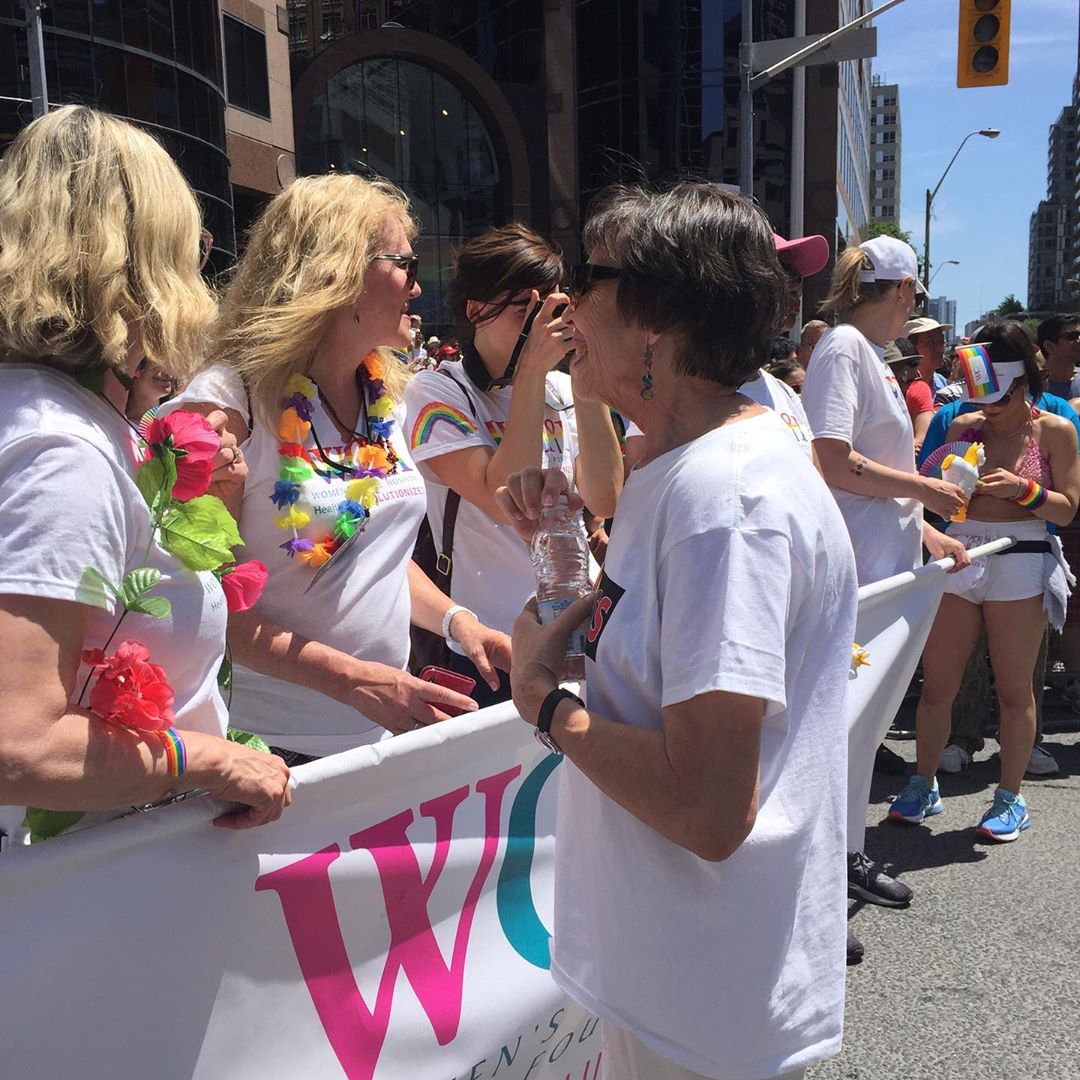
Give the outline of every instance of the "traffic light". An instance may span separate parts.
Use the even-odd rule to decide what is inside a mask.
[[[1007,85],[1008,82],[1011,0],[960,0],[957,84],[961,88]]]

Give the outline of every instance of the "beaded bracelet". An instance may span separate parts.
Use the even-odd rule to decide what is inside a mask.
[[[169,775],[174,778],[182,776],[186,769],[186,749],[182,738],[178,732],[172,728],[156,731],[165,749]]]
[[[1036,510],[1044,504],[1048,497],[1048,491],[1039,483],[1030,479],[1026,479],[1024,489],[1021,494],[1013,498],[1014,503],[1024,509],[1031,511]]]

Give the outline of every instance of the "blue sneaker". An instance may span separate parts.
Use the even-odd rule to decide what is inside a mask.
[[[999,787],[995,791],[993,803],[991,807],[983,816],[977,828],[979,834],[989,839],[1000,842],[1016,841],[1022,831],[1031,826],[1025,800],[1022,795],[1011,793]]]
[[[888,819],[915,824],[921,823],[925,817],[941,813],[944,808],[935,776],[932,785],[923,777],[913,774],[909,779],[908,784],[893,802],[888,814]]]

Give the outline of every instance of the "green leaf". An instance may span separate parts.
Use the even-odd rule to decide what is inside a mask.
[[[158,569],[143,566],[129,572],[124,578],[121,584],[120,596],[125,605],[129,607],[153,589],[159,582],[161,578],[161,573]]]
[[[223,658],[217,676],[217,684],[223,695],[230,695],[233,683],[233,666],[231,656],[228,652]]]
[[[167,617],[171,612],[171,602],[167,597],[145,596],[128,604],[128,610],[133,613],[142,614],[158,619]]]
[[[154,517],[163,510],[169,503],[177,477],[175,453],[166,447],[158,447],[156,453],[161,456],[155,456],[141,464],[136,472],[135,482]]]
[[[245,732],[238,729],[227,728],[227,739],[253,750],[266,753],[270,753],[270,747],[261,737],[256,734]]]
[[[123,603],[121,592],[98,571],[90,566],[83,571],[76,593],[77,602],[109,610],[113,607],[109,593]]]
[[[220,499],[211,495],[206,495],[181,503],[176,503],[166,511],[160,526],[162,544],[191,571],[212,570],[235,561],[230,548],[243,544],[235,521]]]
[[[30,835],[32,843],[51,838],[57,835],[76,824],[85,814],[80,811],[66,811],[46,810],[28,807],[23,822],[23,826],[30,829]]]

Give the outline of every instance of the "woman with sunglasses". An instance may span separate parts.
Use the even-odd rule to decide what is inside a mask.
[[[410,426],[410,452],[428,481],[428,518],[443,571],[451,582],[455,597],[488,625],[508,633],[527,598],[536,590],[530,555],[505,520],[494,497],[509,475],[529,466],[561,469],[595,515],[611,516],[621,484],[622,468],[618,440],[607,409],[595,401],[576,407],[570,377],[556,369],[569,352],[568,295],[560,290],[568,275],[560,253],[532,230],[515,223],[489,231],[465,243],[456,254],[451,306],[462,347],[462,360],[442,364],[438,371],[420,373],[408,386],[406,402]],[[451,641],[451,668],[477,678],[472,661]],[[484,704],[509,698],[509,680],[504,677],[498,690],[477,698]]]
[[[936,774],[949,737],[952,705],[973,648],[985,627],[999,707],[1000,782],[991,805],[976,827],[980,835],[997,842],[1013,841],[1031,824],[1020,788],[1035,740],[1036,724],[1032,676],[1048,620],[1060,631],[1073,579],[1057,537],[1048,534],[1047,521],[1063,527],[1073,520],[1080,502],[1080,463],[1076,430],[1068,419],[1045,412],[1031,404],[1042,395],[1042,377],[1036,362],[1034,344],[1021,323],[1007,322],[984,327],[970,346],[957,348],[966,386],[965,400],[979,410],[956,417],[945,441],[980,442],[987,458],[964,522],[951,526],[949,531],[970,548],[1007,535],[1019,541],[1010,551],[976,561],[952,579],[943,598],[923,656],[923,689],[917,711],[917,771],[889,809],[889,820],[916,823],[943,810]]]
[[[341,751],[477,708],[472,698],[407,674],[410,622],[456,640],[487,680],[497,681],[494,668],[509,666],[509,638],[480,624],[476,617],[441,593],[410,559],[425,504],[425,485],[408,452],[402,399],[409,372],[385,347],[408,348],[413,340],[408,307],[420,293],[412,244],[416,231],[404,194],[391,185],[345,174],[298,178],[272,200],[256,223],[227,292],[211,347],[216,364],[196,377],[179,400],[186,408],[225,409],[249,470],[246,482],[218,492],[236,508],[248,555],[264,563],[270,576],[255,608],[231,616],[229,638],[234,660],[233,707],[236,726],[259,733],[294,762]]]

